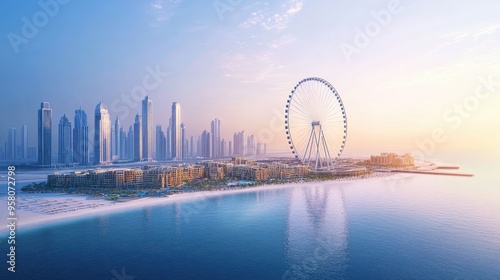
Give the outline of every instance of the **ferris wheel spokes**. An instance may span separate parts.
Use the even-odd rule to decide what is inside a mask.
[[[293,154],[304,164],[308,165],[311,170],[329,170],[335,168],[335,163],[343,151],[345,144],[347,129],[347,121],[344,106],[339,94],[330,83],[320,78],[306,78],[299,82],[293,89],[288,97],[285,113],[285,126],[288,143]]]

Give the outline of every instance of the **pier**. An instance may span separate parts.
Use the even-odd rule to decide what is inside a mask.
[[[436,169],[452,170],[457,170],[460,168],[457,166],[437,166]]]
[[[469,177],[473,177],[474,175],[475,174],[459,173],[440,172],[429,171],[425,171],[407,170],[393,170],[390,172],[407,173],[424,174],[433,175],[437,175],[454,176]]]

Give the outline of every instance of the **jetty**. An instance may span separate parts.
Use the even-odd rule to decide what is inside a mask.
[[[450,172],[443,172],[429,171],[409,170],[394,170],[394,169],[390,172],[405,173],[425,174],[432,175],[436,175],[455,176],[468,177],[472,177],[475,175],[474,174]]]

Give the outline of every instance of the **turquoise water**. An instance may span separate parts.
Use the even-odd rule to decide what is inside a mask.
[[[477,174],[472,178],[421,175],[396,175],[389,178],[346,182],[331,182],[224,195],[176,204],[168,204],[84,219],[78,221],[18,232],[17,273],[7,273],[6,256],[2,263],[1,279],[268,279],[500,279],[500,180],[492,165],[467,165],[463,171]],[[7,252],[3,235],[0,252]]]

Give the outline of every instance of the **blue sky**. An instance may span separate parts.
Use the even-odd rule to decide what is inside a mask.
[[[73,120],[75,110],[81,103],[92,121],[95,106],[101,97],[110,110],[113,120],[117,115],[126,127],[131,124],[139,103],[125,105],[135,88],[154,70],[162,73],[158,80],[149,80],[151,87],[147,92],[154,101],[154,123],[167,125],[172,102],[181,103],[183,121],[187,127],[188,135],[199,135],[215,117],[221,119],[222,135],[229,139],[234,131],[242,130],[259,135],[271,131],[272,135],[265,138],[271,148],[287,149],[282,122],[287,94],[303,78],[317,76],[326,79],[336,87],[344,101],[349,121],[349,134],[346,152],[395,150],[413,151],[438,128],[446,132],[446,140],[436,144],[436,150],[472,149],[485,152],[498,151],[500,140],[500,86],[493,87],[490,95],[468,109],[467,116],[448,111],[470,99],[481,84],[481,78],[500,81],[500,22],[498,18],[500,3],[492,0],[468,1],[324,1],[314,0],[260,1],[181,1],[50,1],[9,1],[1,1],[0,79],[2,94],[0,131],[28,123],[31,136],[36,135],[36,113],[41,101],[49,101],[53,110],[54,128],[64,112]],[[44,9],[40,3],[57,3],[58,10],[28,39],[23,34],[24,18],[33,23]],[[26,43],[12,44],[12,34],[24,37]],[[362,45],[355,40],[359,33],[370,34]],[[357,49],[354,53],[346,53],[345,46]]]

